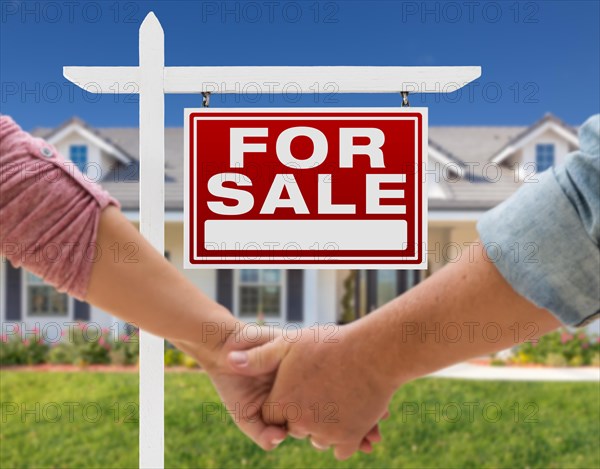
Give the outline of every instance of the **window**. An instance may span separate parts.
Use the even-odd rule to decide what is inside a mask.
[[[258,318],[262,316],[271,317],[275,316],[279,317],[283,316],[283,279],[284,275],[282,270],[272,269],[261,270],[255,269],[240,269],[238,273],[238,312],[240,317],[251,318]]]
[[[548,169],[554,165],[555,154],[555,149],[554,144],[536,144],[536,167],[538,172],[544,171]]]
[[[87,150],[87,145],[70,145],[70,159],[77,167],[81,172],[85,172],[88,161]]]
[[[380,306],[394,299],[397,295],[397,284],[398,286],[397,273],[395,270],[377,270],[377,305]]]
[[[26,295],[27,307],[26,309],[28,316],[67,316],[69,312],[69,298],[67,294],[58,292],[54,287],[44,283],[42,279],[26,271]]]

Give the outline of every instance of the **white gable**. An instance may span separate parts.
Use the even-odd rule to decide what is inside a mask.
[[[518,155],[518,160],[522,166],[535,164],[536,160],[536,148],[538,144],[550,144],[554,145],[555,165],[560,165],[564,160],[565,156],[576,148],[576,144],[560,135],[551,129],[547,129],[546,131],[537,135],[523,146]]]
[[[549,144],[554,145],[555,165],[561,164],[567,154],[578,147],[578,141],[577,136],[553,121],[548,121],[534,130],[525,134],[520,138],[508,145],[495,156],[491,161],[495,163],[504,163],[510,165],[518,163],[520,167],[533,166],[536,161],[536,148],[538,144]]]
[[[463,170],[460,164],[445,155],[434,147],[429,144],[428,153],[428,160],[425,173],[426,177],[428,198],[433,199],[447,199],[451,197],[451,192],[448,186],[448,181],[455,181],[461,177]]]
[[[49,143],[55,146],[60,154],[69,160],[72,146],[85,146],[87,150],[87,176],[92,180],[97,182],[103,179],[114,166],[116,162],[128,163],[131,160],[120,150],[92,132],[79,123],[75,122],[68,125],[47,139]]]
[[[448,190],[444,187],[446,184],[445,182],[440,180],[436,181],[432,178],[428,178],[427,185],[428,198],[433,199],[445,199],[449,198]]]

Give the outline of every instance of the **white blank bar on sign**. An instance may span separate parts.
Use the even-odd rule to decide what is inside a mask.
[[[299,249],[294,243],[304,250],[331,249],[331,243],[338,250],[404,250],[407,245],[407,222],[403,220],[207,220],[205,224],[205,247],[210,250],[291,249]],[[323,247],[330,242],[329,247]]]

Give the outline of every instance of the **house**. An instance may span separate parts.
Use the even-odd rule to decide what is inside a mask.
[[[536,174],[562,162],[566,154],[578,148],[577,131],[550,113],[528,127],[430,127],[429,132],[429,160],[427,172],[429,198],[428,269],[424,271],[274,270],[183,270],[183,141],[181,128],[167,128],[165,135],[166,156],[165,221],[165,256],[205,293],[231,309],[237,317],[254,321],[260,313],[268,321],[309,326],[315,323],[347,321],[363,315],[408,289],[449,262],[468,251],[470,242],[477,238],[476,222],[484,212],[506,199],[523,184],[535,181]],[[123,212],[132,223],[138,224],[138,128],[93,128],[80,119],[72,118],[56,129],[40,128],[32,132],[53,144],[91,179],[100,183],[121,202]],[[57,292],[38,278],[2,261],[0,269],[0,312],[2,321],[23,321],[28,327],[78,320],[91,321],[108,328],[117,320],[101,310]]]

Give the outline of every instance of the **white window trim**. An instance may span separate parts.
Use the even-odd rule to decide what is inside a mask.
[[[29,319],[39,322],[55,322],[68,320],[69,321],[74,320],[74,301],[72,297],[67,294],[67,316],[37,316],[29,314],[28,301],[28,292],[27,290],[29,285],[26,270],[22,268],[21,271],[21,298],[22,320]]]
[[[285,322],[285,318],[287,317],[287,270],[283,269],[275,269],[280,271],[281,273],[280,315],[279,316],[269,315],[264,315],[264,319],[265,323],[280,322]],[[233,308],[235,317],[248,321],[252,318],[247,317],[240,317],[240,288],[241,282],[240,277],[242,269],[234,269]]]

